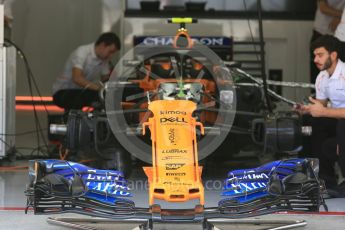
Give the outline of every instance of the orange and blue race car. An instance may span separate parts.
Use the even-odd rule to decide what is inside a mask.
[[[271,148],[289,151],[298,147],[294,142],[300,131],[297,120],[293,115],[259,118],[257,113],[237,110],[236,95],[236,86],[246,74],[238,70],[230,70],[217,55],[206,47],[197,43],[190,37],[185,24],[197,22],[190,18],[173,18],[168,22],[180,24],[180,28],[172,41],[172,46],[137,47],[120,61],[106,87],[105,113],[108,124],[113,134],[112,138],[138,158],[151,164],[143,168],[148,178],[149,186],[148,196],[149,202],[147,207],[137,207],[121,168],[114,166],[117,170],[97,169],[70,161],[62,160],[38,160],[30,161],[29,182],[26,192],[28,208],[33,207],[35,214],[76,213],[119,220],[130,219],[141,219],[162,222],[203,222],[213,218],[224,218],[233,219],[261,215],[281,211],[318,211],[321,204],[325,205],[322,195],[324,187],[318,176],[318,161],[314,159],[291,159],[274,161],[255,168],[229,171],[222,192],[224,199],[220,200],[217,207],[205,207],[205,197],[200,160],[213,152],[227,139],[236,115],[255,116],[251,121],[253,141]],[[91,124],[92,118],[97,117],[97,112],[83,118],[79,112],[71,113],[69,120],[67,137],[73,138],[88,127],[79,123]],[[175,203],[197,200],[198,204],[190,209],[163,209],[156,203],[157,199]],[[93,137],[97,136],[95,130],[105,122],[95,122]],[[252,83],[256,88],[259,83],[250,78],[248,83]]]

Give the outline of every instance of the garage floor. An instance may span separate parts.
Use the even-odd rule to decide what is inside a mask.
[[[18,168],[6,171],[0,170],[0,229],[26,230],[31,229],[39,230],[42,229],[67,229],[60,226],[55,226],[47,223],[48,216],[35,216],[30,210],[28,214],[24,214],[26,199],[23,193],[25,189],[27,177],[27,169]],[[345,223],[345,199],[328,199],[327,203],[329,207],[329,213],[323,212],[319,214],[289,214],[285,213],[263,216],[251,219],[258,220],[303,220],[307,221],[307,226],[300,229],[325,229],[329,228],[336,229],[344,229]],[[138,207],[147,207],[148,198],[145,184],[146,180],[139,168],[137,168],[132,175],[129,182],[133,189],[133,199]],[[215,179],[213,178],[204,180],[206,189],[206,207],[216,206],[220,196],[220,187],[223,180],[221,178]],[[127,223],[123,224],[110,222],[101,224],[89,223],[85,223],[85,225],[94,227],[97,229],[137,229],[138,223],[131,224]],[[201,229],[201,225],[191,224],[156,224],[154,229]],[[215,223],[216,229],[264,229],[271,225],[259,226],[236,224],[226,225]],[[184,204],[174,204],[160,203],[163,208],[189,208],[194,206],[194,202],[189,202]],[[63,215],[55,215],[52,217],[76,217],[87,218],[87,217],[71,214],[65,214]],[[26,161],[21,162],[17,162],[17,166],[26,166]]]

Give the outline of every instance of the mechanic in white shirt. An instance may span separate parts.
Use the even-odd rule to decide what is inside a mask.
[[[345,186],[342,191],[337,184],[337,180],[334,169],[334,163],[338,160],[343,176],[345,176],[345,63],[338,58],[339,40],[331,35],[323,35],[313,42],[311,47],[314,51],[314,60],[315,64],[320,71],[315,83],[316,93],[316,99],[310,98],[310,105],[300,105],[298,110],[303,113],[310,113],[313,117],[312,149],[320,161],[320,178],[324,179],[326,183],[326,187],[337,191],[337,197],[345,197]]]
[[[76,49],[69,57],[65,65],[64,71],[61,76],[58,77],[53,85],[53,100],[55,104],[67,110],[74,109],[80,109],[85,106],[90,106],[94,102],[98,101],[98,92],[103,88],[103,84],[101,82],[108,80],[111,71],[109,62],[112,57],[121,47],[120,40],[116,34],[108,32],[101,35],[100,36],[95,43],[81,46]]]
[[[315,16],[313,34],[310,43],[316,40],[320,36],[328,34],[333,35],[335,30],[339,24],[342,13],[345,6],[345,0],[317,0],[317,10]],[[310,79],[311,83],[315,83],[316,77],[319,71],[314,64],[313,59],[314,55],[313,54],[313,50],[311,50],[310,57]]]

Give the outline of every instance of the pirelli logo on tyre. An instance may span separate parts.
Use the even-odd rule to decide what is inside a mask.
[[[166,164],[165,166],[166,170],[177,170],[181,168],[186,164],[184,163],[173,163],[169,164]]]

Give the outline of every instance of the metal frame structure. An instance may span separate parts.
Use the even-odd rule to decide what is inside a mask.
[[[4,158],[9,152],[14,151],[15,141],[15,136],[13,135],[15,132],[15,107],[16,85],[16,49],[12,46],[5,47],[4,40],[3,5],[0,5],[0,112],[0,159]]]

